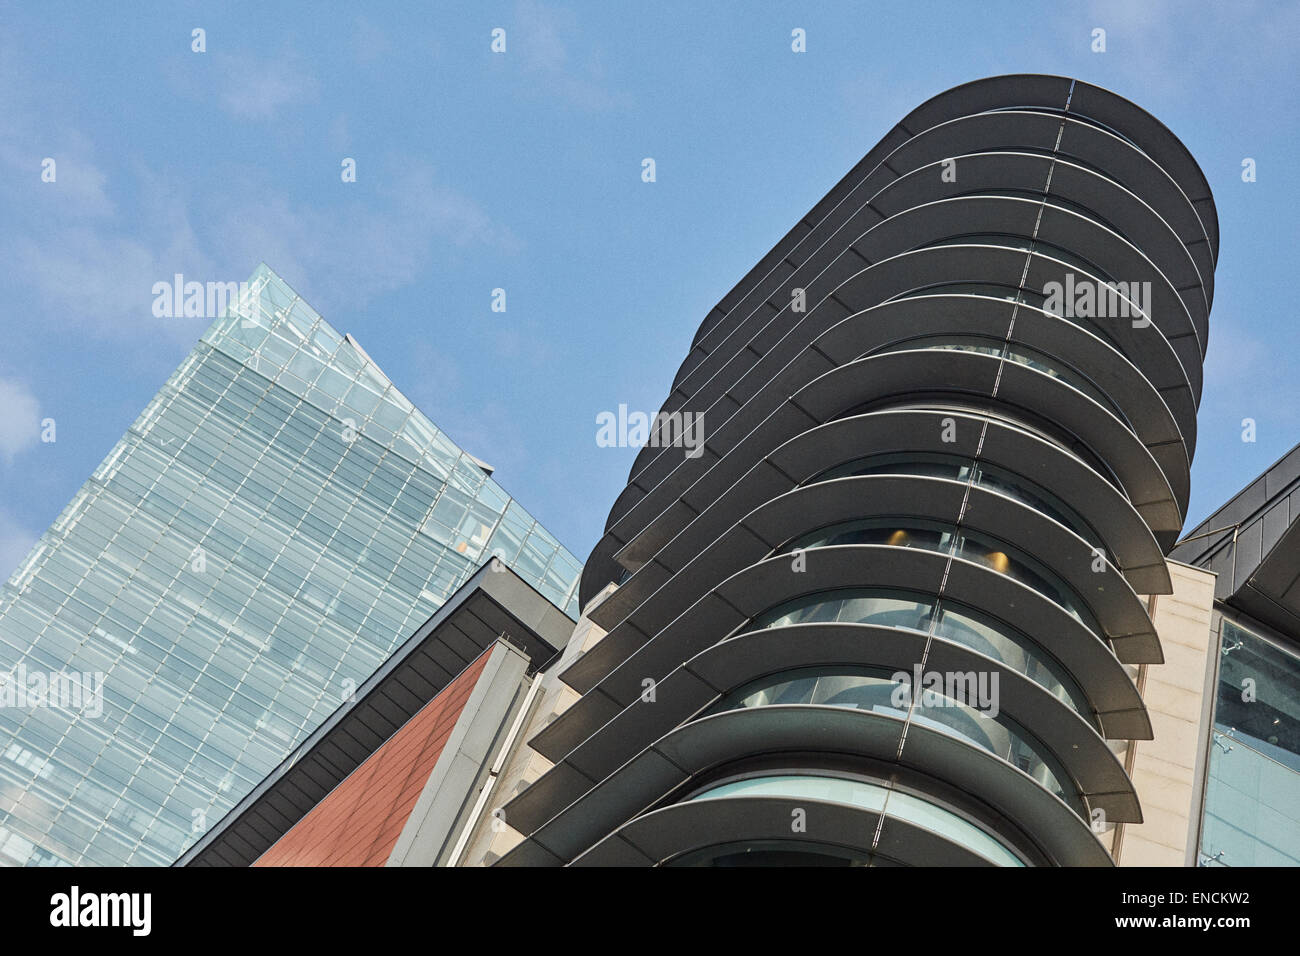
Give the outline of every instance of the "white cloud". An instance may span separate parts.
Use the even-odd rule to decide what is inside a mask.
[[[134,195],[128,214],[114,209],[107,178],[93,163],[94,145],[74,128],[45,119],[29,78],[0,56],[0,125],[19,131],[0,145],[0,193],[9,206],[9,228],[0,233],[0,258],[8,264],[10,308],[45,329],[88,333],[96,338],[144,344],[158,339],[177,347],[191,344],[213,317],[160,319],[152,316],[153,285],[181,273],[188,281],[243,281],[254,263],[265,260],[296,285],[338,308],[353,307],[423,277],[435,255],[486,247],[512,254],[522,243],[471,198],[439,179],[432,167],[415,158],[398,161],[363,160],[356,189],[337,191],[329,204],[299,202],[271,189],[259,173],[206,194],[139,159],[130,164],[124,195]],[[242,116],[265,117],[313,93],[316,83],[287,55],[276,60],[225,58],[231,73],[218,97],[227,108]],[[56,185],[39,183],[39,157],[45,141],[70,143]],[[346,118],[336,118],[334,138],[347,138]]]
[[[0,46],[0,127],[7,131],[0,143],[0,197],[6,209],[6,228],[0,232],[0,259],[7,264],[6,296],[12,313],[41,328],[87,332],[97,337],[146,341],[160,336],[175,342],[193,342],[207,320],[168,320],[162,324],[151,313],[152,285],[181,271],[200,279],[241,279],[247,276],[208,276],[210,261],[200,253],[189,220],[186,196],[145,169],[137,169],[138,198],[129,211],[135,223],[125,223],[110,195],[108,176],[94,163],[95,144],[77,128],[51,115],[41,99],[41,83],[19,69],[17,61]],[[40,161],[46,154],[56,160],[57,179],[52,184],[40,181]]]
[[[578,63],[571,57],[567,40],[579,34],[578,20],[569,10],[533,0],[519,0],[515,7],[514,26],[508,34],[508,52],[518,56],[529,81],[529,92],[560,98],[580,108],[595,111],[629,104],[628,97],[609,88],[598,49],[593,43],[583,43],[586,59]]]
[[[0,459],[9,465],[18,453],[38,442],[40,431],[40,405],[34,394],[20,382],[0,378]]]
[[[0,128],[6,132],[0,139],[0,168],[5,191],[14,199],[24,198],[37,207],[42,218],[63,221],[110,215],[115,209],[106,192],[107,176],[89,160],[94,150],[88,139],[77,130],[51,120],[40,95],[41,89],[21,73],[14,58],[0,46]],[[45,158],[54,159],[55,182],[43,182]]]
[[[432,167],[412,159],[382,168],[362,165],[358,168],[359,185],[368,178],[377,183],[366,191],[367,198],[325,207],[295,203],[282,196],[257,195],[223,212],[217,233],[228,237],[226,252],[249,262],[265,261],[306,296],[332,308],[353,307],[416,280],[427,272],[436,248],[443,252],[488,247],[512,254],[522,246],[513,232],[495,222],[477,202],[438,179]]]
[[[259,57],[243,54],[216,56],[217,62],[224,72],[219,100],[220,106],[239,120],[269,120],[286,107],[314,100],[319,89],[315,79],[292,52],[271,57]]]
[[[176,202],[164,202],[148,214],[150,234],[159,241],[148,243],[117,233],[107,224],[48,224],[0,241],[0,253],[16,275],[23,276],[22,290],[31,295],[33,314],[49,327],[90,332],[99,338],[144,341],[158,337],[177,342],[192,342],[211,319],[158,319],[152,315],[153,283],[171,280],[175,272],[200,281],[211,279],[239,281],[247,276],[211,276],[207,258],[198,249],[184,208]]]

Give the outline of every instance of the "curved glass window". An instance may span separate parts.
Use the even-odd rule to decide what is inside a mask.
[[[893,299],[909,298],[926,295],[959,294],[978,295],[1021,302],[1041,308],[1046,301],[1046,295],[1036,291],[998,283],[962,281],[937,283],[907,291],[893,297]]]
[[[904,628],[928,634],[935,607],[934,599],[922,594],[883,588],[860,588],[817,592],[780,604],[755,618],[748,630],[752,630],[812,623],[855,623]]]
[[[953,198],[963,198],[985,196],[1002,196],[1025,199],[1046,204],[1082,216],[1099,224],[1128,241],[1128,237],[1111,222],[1088,207],[1074,201],[1053,195],[1046,196],[1040,191],[1007,187],[994,188],[982,187],[969,192],[956,194]],[[1100,177],[1114,183],[1107,174]]]
[[[1013,852],[985,830],[950,810],[909,793],[860,780],[818,775],[790,774],[748,778],[715,786],[689,797],[689,801],[745,796],[771,796],[798,799],[814,799],[862,808],[907,822],[933,832],[999,866],[1022,867],[1025,863]],[[839,850],[842,855],[851,851]]]
[[[1123,355],[1128,355],[1117,341],[1098,319],[1090,316],[1063,315],[1064,310],[1048,310],[1047,305],[1047,296],[1039,291],[995,283],[961,282],[946,282],[913,289],[895,296],[891,300],[931,295],[960,294],[977,295],[1017,302],[1027,305],[1084,330],[1101,339]]]
[[[1116,296],[1115,308],[1119,309],[1122,305],[1127,310],[1126,315],[1150,317],[1128,296],[1119,292],[1118,288],[1126,288],[1127,284],[1117,282],[1114,276],[1094,263],[1069,250],[1044,240],[997,233],[974,233],[960,236],[948,237],[921,245],[917,249],[925,249],[959,245],[988,245],[1024,251],[1054,259],[1083,272],[1081,279],[1097,288],[1109,286],[1108,295]],[[1044,300],[1043,310],[1056,317],[1076,325],[1084,324],[1074,318],[1065,316],[1064,310],[1047,308]],[[1100,329],[1100,325],[1085,319],[1087,328],[1091,331]]]
[[[1049,421],[1041,421],[1035,416],[1031,419],[1023,408],[1014,412],[1000,408],[994,413],[985,405],[968,405],[964,402],[945,402],[946,395],[928,395],[922,401],[877,403],[869,402],[841,412],[834,420],[838,421],[880,410],[937,412],[967,416],[1047,442],[1082,462],[1116,490],[1126,501],[1130,501],[1124,486],[1109,466],[1081,441],[1068,439]]]
[[[1086,695],[1061,664],[1018,629],[957,601],[906,591],[880,588],[822,590],[781,604],[756,617],[744,632],[809,623],[853,623],[902,628],[934,635],[1000,661],[1043,687],[1096,727]]]
[[[1029,587],[1049,599],[1098,635],[1104,633],[1085,603],[1070,586],[1036,560],[1017,548],[991,536],[971,530],[958,531],[955,526],[926,519],[906,517],[877,517],[837,523],[805,534],[774,553],[785,554],[798,550],[847,545],[884,545],[922,549],[957,556],[992,569]]]
[[[1092,723],[1092,714],[1082,690],[1061,665],[1013,629],[980,612],[949,599],[939,601],[934,635],[967,647],[1006,663],[1046,689]]]
[[[841,522],[803,535],[776,553],[787,553],[797,550],[848,545],[888,545],[897,547],[918,548],[945,554],[951,553],[958,536],[954,526],[926,519],[912,518],[885,518],[881,517]]]
[[[757,867],[863,867],[899,865],[885,857],[834,845],[791,839],[735,842],[705,847],[682,855],[663,864],[669,867],[744,868]]]
[[[966,351],[998,357],[1003,353],[1003,340],[976,335],[935,334],[916,337],[887,345],[866,353],[861,356],[885,354],[922,348],[931,348],[960,351]]]
[[[1057,359],[1021,343],[1009,343],[1004,340],[974,335],[926,335],[891,344],[865,355],[878,355],[922,349],[969,351],[1001,358],[1026,366],[1070,385],[1110,411],[1131,427],[1126,416],[1107,394],[1081,373]]]
[[[994,233],[972,233],[962,236],[948,237],[924,244],[918,248],[932,248],[956,245],[991,245],[1038,253],[1065,263],[1083,271],[1091,277],[1107,281],[1114,281],[1114,277],[1094,263],[1069,250],[1046,241],[1008,234]]]
[[[1063,149],[1058,151],[1052,148],[1022,144],[1018,144],[1014,147],[1014,151],[1058,158],[1086,169],[1102,177],[1123,186],[1115,176],[1115,170],[1103,168],[1087,158],[1067,152]]]
[[[965,482],[971,479],[973,471],[972,460],[963,456],[926,452],[912,453],[887,453],[862,457],[837,465],[822,472],[804,483],[811,484],[839,478],[872,475],[890,475],[946,478]]]
[[[779,672],[749,683],[723,697],[699,716],[705,717],[729,711],[777,705],[815,705],[867,711],[903,719],[961,739],[1016,766],[1081,814],[1086,813],[1077,790],[1063,782],[1071,780],[1043,745],[1016,722],[998,711],[990,680],[979,690],[969,690],[979,707],[960,699],[961,690],[954,696],[927,688],[915,690],[910,675],[901,676],[884,668],[836,666],[803,668]],[[980,675],[970,674],[972,681]]]
[[[1026,112],[1048,114],[1060,116],[1064,119],[1078,122],[1095,127],[1123,141],[1145,156],[1147,155],[1141,147],[1129,137],[1110,126],[1075,110],[1068,110],[1048,105],[994,107],[983,112],[990,113],[1013,112]]]
[[[805,482],[809,484],[838,478],[871,475],[904,475],[945,478],[961,481],[972,481],[977,486],[991,490],[1027,505],[1070,529],[1095,547],[1104,549],[1100,538],[1087,522],[1061,500],[1026,478],[985,462],[973,462],[969,458],[931,453],[888,454],[865,457],[836,466]]]
[[[1150,317],[1128,296],[1119,292],[1126,284],[1118,283],[1114,276],[1094,263],[1064,248],[1043,240],[996,233],[975,233],[937,240],[919,247],[921,249],[958,245],[991,245],[1003,248],[1015,249],[1057,260],[1082,272],[1081,279],[1097,288],[1108,285],[1107,295],[1117,296],[1113,307],[1126,309],[1125,315]],[[1101,326],[1089,318],[1082,323],[1073,317],[1067,317],[1064,310],[1047,307],[1044,300],[1043,310],[1056,317],[1076,325],[1085,325],[1091,331],[1100,330]]]

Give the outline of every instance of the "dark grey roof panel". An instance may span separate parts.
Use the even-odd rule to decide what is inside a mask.
[[[477,657],[502,635],[526,650],[536,667],[548,663],[569,638],[573,621],[494,557],[483,566],[357,689],[352,702],[346,702],[310,735],[270,774],[182,856],[175,865],[249,865],[451,681],[470,661],[460,661],[459,652]],[[420,684],[402,680],[414,665],[425,679],[428,696],[412,692]],[[432,660],[451,664],[442,677],[429,668]],[[502,629],[494,632],[483,621],[486,616]],[[527,626],[520,617],[536,623]]]

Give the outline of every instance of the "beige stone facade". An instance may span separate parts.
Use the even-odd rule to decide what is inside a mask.
[[[1215,574],[1170,560],[1169,564],[1174,594],[1153,596],[1153,618],[1161,641],[1165,663],[1137,668],[1137,681],[1153,724],[1154,740],[1132,742],[1122,753],[1142,805],[1143,824],[1119,824],[1111,834],[1113,855],[1120,866],[1194,866],[1200,811],[1202,779],[1218,643],[1212,635]]]

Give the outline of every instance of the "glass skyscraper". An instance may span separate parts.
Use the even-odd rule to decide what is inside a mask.
[[[240,302],[214,323],[0,591],[0,864],[168,864],[257,784],[494,553],[557,606],[576,617],[579,563],[495,482],[483,464],[457,447],[399,392],[352,338],[338,333],[272,271],[260,265]],[[34,693],[54,675],[102,677],[102,698],[72,702]]]

